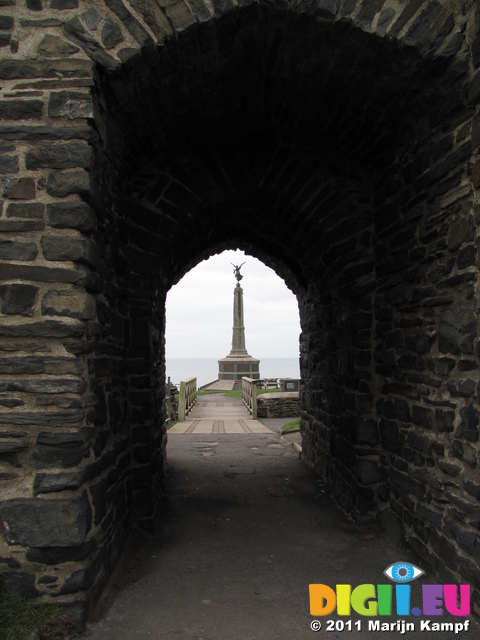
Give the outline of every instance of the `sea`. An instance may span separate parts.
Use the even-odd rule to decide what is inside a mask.
[[[218,379],[218,359],[210,358],[166,358],[166,377],[170,377],[171,383],[178,385],[180,381],[192,377],[197,377],[197,388],[204,386]],[[260,378],[294,378],[298,379],[300,375],[298,358],[260,358]]]

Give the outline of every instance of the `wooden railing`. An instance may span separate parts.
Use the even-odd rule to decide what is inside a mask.
[[[243,377],[242,380],[242,398],[244,403],[252,417],[252,419],[257,419],[257,391],[256,382],[254,379]]]
[[[197,397],[197,378],[193,377],[180,382],[178,413],[178,421],[184,421],[186,416],[189,414],[195,404]]]

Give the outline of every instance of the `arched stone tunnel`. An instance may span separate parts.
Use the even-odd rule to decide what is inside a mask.
[[[0,559],[9,587],[63,603],[76,618],[83,618],[112,571],[133,525],[151,529],[162,494],[166,441],[164,421],[164,341],[166,293],[197,262],[227,248],[241,248],[274,269],[298,297],[301,325],[302,433],[305,458],[330,485],[340,507],[359,523],[376,523],[396,542],[416,554],[431,571],[472,584],[474,602],[480,607],[478,436],[478,231],[480,172],[480,17],[475,2],[319,0],[315,3],[152,2],[111,0],[43,3],[8,1],[0,20],[4,56],[0,63],[3,97],[0,103],[3,212],[0,218],[0,339],[0,481],[2,485]]]

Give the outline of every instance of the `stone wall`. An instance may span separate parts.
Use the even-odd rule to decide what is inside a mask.
[[[316,3],[223,3],[102,0],[4,0],[0,2],[0,160],[2,199],[0,210],[0,569],[6,571],[9,587],[62,603],[75,618],[84,619],[112,570],[133,525],[151,529],[162,491],[166,441],[164,422],[164,334],[166,293],[197,262],[226,248],[242,248],[271,266],[297,295],[301,321],[302,420],[303,450],[308,460],[329,483],[340,506],[358,522],[379,522],[397,542],[408,544],[428,568],[471,583],[479,606],[480,572],[477,549],[480,484],[478,480],[478,238],[480,173],[480,11],[475,1],[363,0],[320,0]]]
[[[275,418],[298,417],[300,413],[299,400],[299,392],[277,392],[273,393],[268,393],[257,395],[257,414],[258,418]]]

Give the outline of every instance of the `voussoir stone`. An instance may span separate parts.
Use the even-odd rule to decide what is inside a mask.
[[[20,284],[10,284],[0,286],[0,292],[1,304],[0,309],[3,314],[10,315],[20,315],[29,316],[33,315],[35,303],[37,298],[38,288],[32,285]]]
[[[8,500],[0,504],[0,517],[4,534],[9,544],[19,544],[24,546],[40,548],[49,547],[74,547],[82,544],[90,527],[91,515],[87,497],[85,495],[79,498],[52,500],[54,499],[18,499]]]
[[[106,49],[111,49],[124,40],[122,32],[120,28],[117,24],[110,20],[106,20],[101,32],[102,42]]]
[[[94,319],[96,315],[96,307],[94,298],[90,295],[82,292],[63,291],[51,290],[43,296],[41,305],[42,311],[42,315],[57,315],[83,319]]]
[[[62,202],[47,205],[47,214],[49,225],[54,228],[73,228],[84,232],[91,231],[95,228],[95,216],[92,210],[88,204],[81,202]]]

